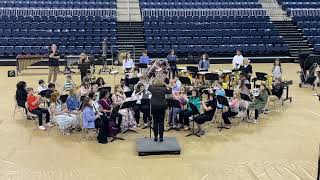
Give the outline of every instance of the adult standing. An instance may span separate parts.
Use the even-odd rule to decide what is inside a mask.
[[[174,78],[177,71],[177,65],[176,67],[177,57],[174,50],[171,50],[169,55],[167,57],[168,62],[170,66],[170,72],[172,73],[169,73],[173,75],[172,76],[170,75],[172,79]]]
[[[154,141],[158,141],[158,135],[160,138],[160,142],[164,141],[163,140],[164,126],[164,122],[165,114],[167,107],[167,103],[165,97],[166,94],[171,94],[171,90],[166,87],[162,78],[158,77],[156,77],[153,82],[153,84],[149,86],[148,90],[150,91],[152,95],[151,100],[151,110],[153,117],[153,125],[154,137]]]
[[[237,50],[232,62],[233,66],[234,69],[238,69],[243,65],[243,61],[244,59],[240,50]]]
[[[58,53],[56,44],[52,44],[50,49],[49,56],[49,68],[48,83],[50,83],[52,78],[52,74],[53,76],[53,83],[56,83],[57,77],[57,75],[59,71],[59,64],[60,54]]]

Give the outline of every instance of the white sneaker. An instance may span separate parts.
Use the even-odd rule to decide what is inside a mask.
[[[53,127],[53,126],[50,122],[45,125],[48,127]]]
[[[144,123],[144,126],[147,127],[149,125],[146,123]]]
[[[43,126],[39,126],[39,129],[43,131],[47,129]]]
[[[258,122],[258,120],[256,119],[252,122],[255,124],[259,123]]]

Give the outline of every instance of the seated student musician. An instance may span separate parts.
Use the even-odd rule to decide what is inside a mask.
[[[222,118],[224,122],[225,126],[225,128],[230,129],[232,125],[229,118],[237,115],[239,111],[240,95],[240,91],[234,91],[234,95],[232,100],[229,103],[229,107],[224,107],[228,110],[222,113]]]
[[[90,82],[89,78],[85,77],[84,79],[83,77],[83,81],[80,87],[80,96],[83,97],[88,96],[88,95],[91,91],[91,89],[92,91]]]
[[[69,95],[66,101],[66,104],[69,111],[69,113],[74,114],[78,114],[81,112],[79,111],[80,105],[80,101],[76,94],[76,90],[75,88],[71,88],[69,91]]]
[[[134,114],[131,108],[128,108],[124,109],[120,109],[119,112],[122,116],[121,130],[124,131],[129,130],[127,129],[133,128],[137,126],[136,122],[134,118]],[[119,84],[117,85],[115,85],[115,91],[112,96],[112,102],[114,107],[121,105],[125,102],[126,96],[123,90]]]
[[[68,135],[72,132],[72,128],[80,128],[80,123],[78,118],[77,115],[73,114],[70,114],[69,111],[65,105],[63,105],[59,99],[60,98],[60,94],[58,92],[54,92],[51,94],[50,105],[50,112],[54,121],[58,124],[59,129],[62,131],[63,135]]]
[[[191,97],[189,98],[188,98],[187,102],[188,108],[183,110],[179,112],[179,123],[184,125],[184,130],[186,131],[190,130],[189,119],[192,115],[194,115],[191,108],[189,104],[192,104],[196,106],[199,113],[200,111],[201,106],[200,97],[197,89],[192,89],[191,93]]]
[[[199,61],[198,67],[199,71],[208,71],[210,68],[210,64],[208,54],[204,53],[201,57]]]
[[[204,130],[203,132],[202,124],[203,124],[208,121],[210,121],[213,119],[217,106],[217,101],[215,95],[211,89],[209,93],[209,98],[207,102],[201,101],[202,106],[203,106],[204,111],[205,112],[199,115],[194,118],[194,122],[195,122],[198,128],[197,135],[199,135],[200,136],[205,134]]]
[[[31,113],[37,115],[39,120],[39,129],[42,130],[46,130],[46,127],[50,127],[54,126],[50,123],[50,115],[48,110],[39,107],[39,106],[41,103],[41,99],[42,97],[38,95],[35,95],[34,92],[33,88],[29,87],[27,89],[28,94],[27,101],[27,102],[29,110]],[[42,123],[43,118],[43,114],[47,115],[46,116],[46,124],[47,125],[43,126],[43,121]]]
[[[140,125],[140,112],[144,113],[143,114],[143,120],[145,128],[147,125],[148,127],[148,120],[150,117],[150,109],[148,104],[142,104],[141,99],[142,101],[143,96],[146,92],[146,91],[145,87],[143,83],[138,83],[135,90],[133,92],[131,96],[132,101],[133,100],[137,100],[136,107],[135,105],[133,109],[134,111],[135,117],[137,124],[138,128]]]
[[[268,108],[271,103],[271,101],[274,105],[277,100],[281,100],[284,90],[284,87],[282,81],[281,83],[281,78],[277,77],[279,78],[275,78],[275,82],[272,85],[271,95],[268,98]]]
[[[27,101],[28,94],[26,90],[27,87],[26,82],[22,81],[21,81],[16,84],[16,101],[18,106],[22,107],[26,110],[25,104]],[[27,114],[27,111],[26,112]]]
[[[106,85],[106,84],[103,78],[102,77],[98,77],[96,80],[96,84],[97,84],[99,88],[107,86]]]
[[[265,84],[261,84],[259,89],[260,91],[259,96],[255,97],[254,101],[251,103],[250,103],[247,111],[247,115],[249,118],[250,110],[254,110],[255,114],[255,121],[254,119],[253,123],[258,123],[259,111],[262,111],[265,107],[267,103],[268,97],[268,91]]]
[[[222,86],[222,82],[217,82],[214,86],[215,91],[215,95],[218,96],[218,95],[221,96],[225,96],[225,94],[226,96],[225,91]],[[217,107],[219,108],[223,108],[223,106],[217,102]]]
[[[56,91],[56,87],[54,83],[49,83],[48,86],[48,91],[46,93],[45,97],[49,99],[51,98],[51,94]]]
[[[72,79],[72,75],[71,74],[67,74],[66,76],[66,80],[63,87],[63,91],[67,92],[68,91],[71,89],[76,87],[76,85]]]
[[[120,81],[120,85],[123,91],[124,92],[128,92],[132,90],[126,85],[126,83],[125,79],[121,79]]]
[[[112,109],[113,111],[111,96],[109,91],[105,89],[104,89],[100,91],[100,100],[97,102],[99,103],[102,110],[102,113],[108,117],[110,117],[110,120],[113,120],[117,126],[118,130],[120,131],[121,128],[122,116],[120,113],[116,113],[112,114]],[[112,118],[111,116],[112,115]]]
[[[185,109],[184,105],[185,106],[187,102],[187,96],[186,89],[183,87],[181,87],[180,91],[173,92],[173,98],[174,100],[178,100],[180,104],[180,107],[178,108],[176,107],[170,108],[169,115],[169,120],[168,122],[170,127],[177,128],[181,128],[182,126],[182,124],[179,124],[178,119],[178,115],[181,111]]]
[[[252,65],[251,65],[249,60],[248,58],[244,58],[243,63],[243,64],[240,68],[241,72],[247,75],[249,81],[250,81],[252,73],[253,73],[252,69]]]
[[[82,117],[83,123],[83,128],[88,128],[86,129],[95,128],[99,129],[99,133],[97,138],[99,143],[104,144],[108,143],[108,138],[107,140],[108,135],[107,120],[105,116],[103,116],[103,114],[98,112],[94,110],[94,108],[92,104],[92,100],[88,97],[85,97],[83,101]]]
[[[40,79],[38,83],[39,85],[37,93],[38,92],[39,93],[43,91],[48,89],[46,86],[46,84],[44,80]]]
[[[125,59],[123,61],[123,67],[125,71],[126,72],[130,72],[134,67],[134,62],[132,58],[131,59],[131,54],[128,52],[126,55]]]

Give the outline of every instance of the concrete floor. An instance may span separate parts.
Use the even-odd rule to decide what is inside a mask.
[[[182,149],[181,155],[175,156],[160,156],[138,157],[135,148],[135,139],[139,137],[148,137],[148,130],[139,129],[137,134],[121,134],[126,140],[103,145],[96,143],[89,139],[79,142],[79,133],[68,136],[62,136],[56,129],[52,129],[49,133],[36,130],[33,122],[25,122],[19,114],[13,120],[13,115],[15,84],[20,80],[26,81],[28,85],[37,88],[38,79],[47,79],[47,70],[25,70],[22,76],[11,78],[7,78],[7,71],[16,67],[0,67],[0,91],[2,95],[0,106],[0,180],[106,180],[123,180],[169,180],[173,179],[194,180],[272,180],[311,180],[316,178],[320,136],[320,102],[312,94],[317,91],[310,88],[298,88],[298,72],[300,68],[298,64],[283,64],[285,79],[293,79],[295,84],[290,87],[290,95],[294,98],[292,103],[287,102],[284,107],[279,106],[268,115],[263,115],[259,124],[255,125],[236,122],[232,129],[218,133],[215,125],[209,129],[207,135],[200,138],[196,137],[183,137],[189,132],[169,132],[164,135],[177,137]],[[253,64],[254,71],[270,72],[272,64]],[[230,65],[214,65],[211,69],[221,69],[230,68]],[[113,84],[113,78],[109,75],[103,75],[108,84]],[[64,81],[63,75],[59,75],[58,86],[62,85]],[[73,79],[79,84],[79,75]]]

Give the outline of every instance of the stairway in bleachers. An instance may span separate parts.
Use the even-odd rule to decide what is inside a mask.
[[[128,22],[118,22],[117,25],[117,42],[118,50],[121,51],[129,51],[133,53],[133,49],[132,46],[134,46],[135,52],[135,60],[138,60],[141,55],[142,55],[142,51],[145,50],[145,43],[143,27],[143,23],[141,22],[132,22],[130,28],[130,23]]]
[[[284,42],[288,44],[289,46],[289,50],[290,54],[295,60],[297,59],[299,54],[302,53],[311,53],[313,52],[313,48],[309,45],[307,40],[303,38],[302,32],[297,27],[293,22],[294,21],[273,21],[274,26],[277,31],[278,29],[279,34],[283,37]]]

